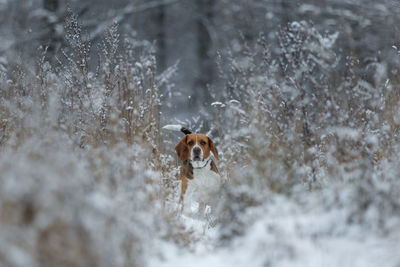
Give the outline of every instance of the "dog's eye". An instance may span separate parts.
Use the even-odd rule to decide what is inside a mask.
[[[206,142],[202,140],[201,142],[200,140],[200,144],[203,146],[206,145]]]
[[[191,141],[187,144],[191,146],[195,143],[192,141]]]

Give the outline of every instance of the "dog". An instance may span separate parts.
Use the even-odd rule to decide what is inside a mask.
[[[209,206],[211,210],[215,207],[223,181],[221,176],[217,167],[217,162],[219,159],[218,151],[212,139],[204,134],[194,133],[185,127],[180,127],[181,132],[185,134],[181,141],[176,145],[175,150],[180,161],[182,161],[179,178],[181,182],[180,202],[182,205],[182,211],[186,214],[193,214],[192,206],[192,202],[198,202],[198,207],[197,212],[201,215],[205,215],[206,207]],[[165,126],[164,129],[177,130],[179,127],[175,126]]]

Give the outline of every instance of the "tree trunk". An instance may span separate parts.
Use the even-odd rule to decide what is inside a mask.
[[[157,60],[158,66],[160,70],[161,71],[165,70],[167,62],[166,61],[166,42],[165,21],[165,9],[164,5],[162,5],[156,9],[155,18],[157,33],[156,31],[157,49],[157,56],[158,54]]]
[[[195,81],[194,90],[192,97],[192,102],[194,102],[198,105],[207,105],[211,100],[210,94],[207,86],[212,83],[214,79],[215,65],[212,48],[212,42],[209,30],[210,25],[212,25],[213,13],[214,5],[214,0],[198,0],[196,2],[198,13],[198,17],[196,22],[197,26],[197,49],[198,71],[198,75]]]
[[[48,11],[52,12],[56,12],[58,10],[59,6],[59,1],[57,0],[43,0],[43,8]]]

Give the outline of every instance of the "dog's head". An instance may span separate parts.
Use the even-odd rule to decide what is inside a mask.
[[[211,138],[203,134],[198,134],[192,133],[186,135],[178,144],[175,149],[180,160],[190,160],[192,164],[201,163],[208,159],[212,153],[214,157],[218,160],[219,159],[218,155],[218,151],[215,146]]]

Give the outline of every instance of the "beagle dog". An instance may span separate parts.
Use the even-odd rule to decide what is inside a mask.
[[[187,135],[176,145],[175,149],[178,157],[182,162],[180,169],[181,190],[180,199],[184,213],[188,214],[192,214],[192,201],[197,202],[198,204],[198,212],[199,214],[206,211],[206,206],[213,208],[217,199],[218,199],[219,191],[222,185],[222,180],[215,162],[219,159],[218,155],[218,151],[212,139],[204,134],[193,133],[186,128],[182,127],[181,131]]]

